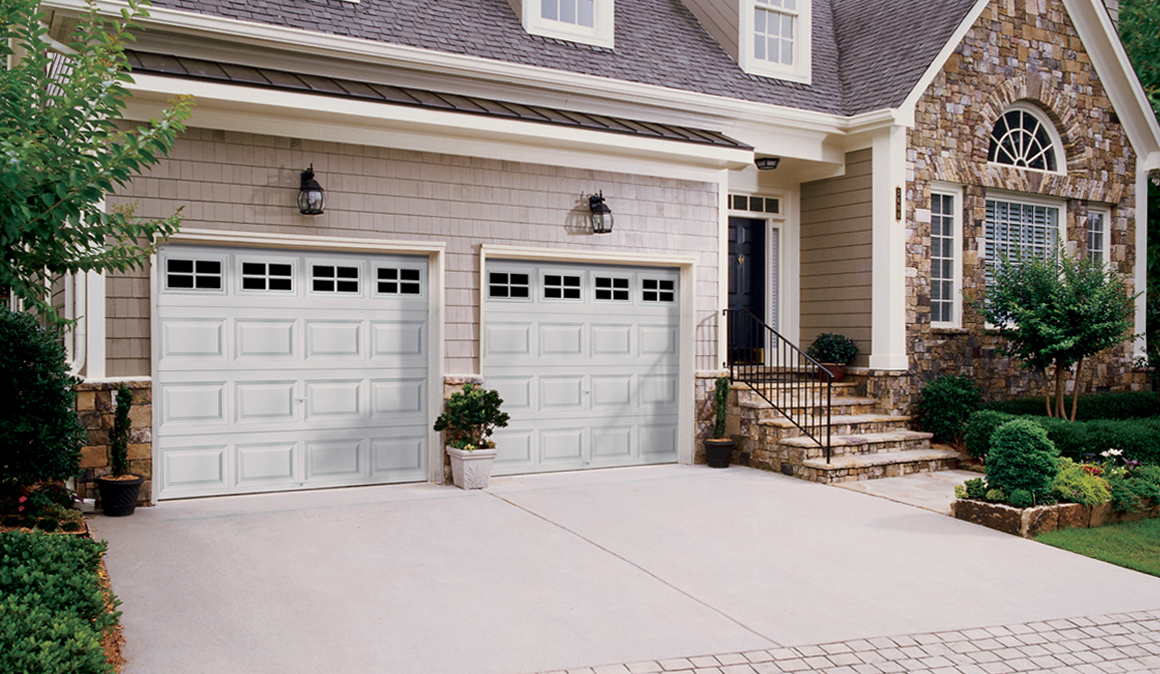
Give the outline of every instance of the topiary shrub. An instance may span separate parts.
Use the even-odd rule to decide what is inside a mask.
[[[1031,493],[1034,501],[1049,498],[1054,479],[1059,471],[1057,450],[1041,426],[1027,419],[1020,418],[1005,423],[996,430],[991,439],[991,449],[986,458],[986,472],[988,484],[1010,495],[1017,490],[1025,490]]]
[[[991,445],[991,437],[996,429],[1015,418],[1014,416],[1005,413],[983,409],[971,413],[968,418],[964,438],[965,445],[970,456],[977,458],[985,457],[989,453]]]
[[[74,387],[77,380],[69,374],[65,365],[65,352],[55,335],[43,329],[33,316],[0,308],[0,443],[0,487],[21,487],[43,481],[64,480],[79,474],[80,450],[84,442],[86,432],[76,416]]]
[[[132,392],[126,384],[121,383],[117,390],[115,411],[113,427],[109,434],[109,449],[111,473],[115,476],[124,476],[129,472],[128,447],[129,433],[131,426],[130,415],[132,404]]]
[[[1059,471],[1053,481],[1052,490],[1053,495],[1060,500],[1078,503],[1089,507],[1108,502],[1112,497],[1103,479],[1084,470],[1081,465],[1068,458],[1061,458],[1059,462]]]
[[[967,428],[967,422],[970,415],[982,403],[982,396],[976,384],[967,377],[956,375],[943,375],[928,382],[922,390],[919,406],[921,429],[934,434],[935,441],[954,442],[961,440]]]

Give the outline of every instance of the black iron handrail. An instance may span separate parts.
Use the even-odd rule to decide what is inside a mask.
[[[727,362],[733,382],[747,384],[807,436],[824,448],[827,464],[831,459],[831,419],[833,374],[747,309],[726,309],[727,343]]]

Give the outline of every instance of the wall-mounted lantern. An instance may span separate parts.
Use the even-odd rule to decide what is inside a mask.
[[[613,227],[613,216],[611,210],[605,202],[602,192],[591,195],[589,199],[590,205],[592,227],[595,234],[606,234],[611,232]]]
[[[758,169],[762,171],[776,170],[780,163],[780,157],[757,157],[755,160],[755,164]]]
[[[301,183],[297,201],[301,214],[316,215],[323,213],[325,202],[324,190],[315,179],[312,164],[309,168],[301,173]]]

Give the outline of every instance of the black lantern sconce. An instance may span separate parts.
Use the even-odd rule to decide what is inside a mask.
[[[612,212],[605,202],[602,191],[589,197],[589,201],[592,227],[595,234],[606,234],[611,232],[613,227],[613,217]]]
[[[316,215],[323,213],[325,202],[324,190],[315,179],[312,164],[309,168],[301,173],[301,183],[297,201],[301,214]]]
[[[762,171],[776,170],[780,163],[780,157],[757,157],[755,160],[755,164],[758,169]]]

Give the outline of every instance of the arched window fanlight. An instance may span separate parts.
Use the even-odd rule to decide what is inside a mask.
[[[1057,153],[1057,138],[1052,129],[1037,115],[1025,106],[1011,108],[999,118],[992,130],[988,157],[989,161],[1010,166],[1054,172],[1059,172]]]

